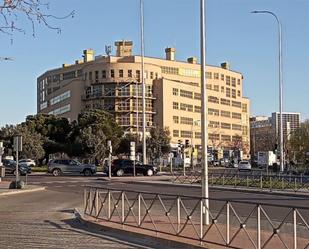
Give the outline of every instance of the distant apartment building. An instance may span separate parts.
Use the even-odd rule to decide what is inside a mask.
[[[79,113],[84,110],[96,108],[105,110],[113,113],[118,124],[127,132],[135,133],[141,132],[142,116],[141,57],[132,55],[133,42],[129,41],[119,41],[115,43],[117,47],[116,56],[95,56],[94,51],[90,49],[84,50],[83,60],[76,60],[73,65],[63,64],[61,68],[50,70],[38,77],[37,82],[37,107],[38,113],[46,113],[58,115],[65,117],[72,121],[77,119]],[[146,111],[146,131],[153,127],[169,127],[172,146],[177,146],[179,140],[184,141],[189,140],[196,148],[200,148],[201,140],[201,100],[200,67],[195,57],[191,57],[185,62],[175,60],[175,48],[166,48],[166,59],[145,57]],[[250,146],[249,133],[249,100],[243,96],[243,77],[241,73],[230,70],[228,63],[222,63],[221,67],[213,66],[206,66],[207,91],[208,145],[214,149],[221,151],[235,148],[244,150],[244,154],[248,155]]]
[[[252,155],[256,155],[258,151],[270,151],[280,147],[278,147],[279,143],[280,129],[280,112],[274,112],[270,117],[260,116],[254,117],[250,117],[250,136],[251,146],[250,150]],[[289,140],[291,133],[300,127],[300,113],[283,112],[283,136],[284,144]]]

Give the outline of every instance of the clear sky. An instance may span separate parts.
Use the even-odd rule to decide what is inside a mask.
[[[284,111],[300,112],[303,120],[309,118],[309,83],[307,75],[308,71],[309,46],[309,0],[206,0],[206,58],[207,64],[218,65],[222,62],[229,61],[232,70],[241,72],[244,76],[244,94],[251,99],[251,115],[268,115],[272,112],[278,110],[278,40],[277,26],[274,18],[269,15],[249,14],[253,10],[270,10],[276,13],[281,20],[283,28],[283,59],[284,93]],[[64,63],[73,63],[77,59],[81,59],[83,49],[93,48],[97,54],[104,54],[105,45],[113,45],[115,40],[124,39],[134,40],[134,54],[140,54],[139,4],[139,0],[50,0],[50,13],[61,17],[73,10],[77,11],[75,17],[64,20],[56,21],[51,20],[51,23],[60,26],[63,31],[59,34],[40,25],[36,27],[36,38],[32,37],[31,26],[27,20],[19,19],[21,25],[27,29],[27,34],[14,33],[12,45],[10,37],[0,33],[0,57],[10,56],[15,57],[15,61],[0,61],[0,125],[17,123],[23,121],[27,115],[36,113],[36,78],[47,70],[59,67]],[[145,55],[155,57],[164,57],[164,49],[169,46],[176,46],[176,60],[184,60],[191,56],[199,56],[199,0],[144,0],[145,8]]]

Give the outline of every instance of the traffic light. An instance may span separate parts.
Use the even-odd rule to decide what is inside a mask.
[[[188,148],[190,145],[189,139],[186,139],[185,142],[185,148]]]

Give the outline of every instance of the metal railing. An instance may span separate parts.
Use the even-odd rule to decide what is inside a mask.
[[[305,192],[309,193],[309,178],[306,176],[297,176],[278,174],[273,174],[241,173],[236,171],[228,173],[208,173],[209,181],[209,185],[212,186],[220,185],[223,186],[232,186],[235,188],[239,187],[254,188],[271,191],[276,190],[288,190],[296,192]],[[192,171],[190,172],[186,172],[186,176],[180,173],[176,174],[173,174],[172,182],[177,183],[189,184],[200,183],[201,181],[201,172]]]
[[[205,199],[193,196],[166,194],[132,191],[106,187],[86,186],[84,190],[84,214],[93,217],[99,221],[117,223],[126,226],[155,232],[156,235],[163,234],[175,236],[202,243],[211,243],[223,246],[238,248],[254,248],[258,249],[263,248],[309,248],[309,228],[308,224],[309,214],[309,209],[306,205],[297,207],[285,205],[279,205],[267,203],[260,203],[241,200],[209,198],[210,202],[209,212],[210,218],[210,225],[205,225],[203,221],[206,210],[204,205]]]

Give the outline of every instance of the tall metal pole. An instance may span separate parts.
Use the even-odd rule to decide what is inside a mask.
[[[142,126],[142,130],[143,158],[143,164],[145,164],[147,163],[146,152],[146,123],[145,104],[145,90],[144,63],[144,15],[143,4],[143,0],[140,0],[140,15],[141,35],[141,69],[142,89],[142,122],[143,122]]]
[[[276,19],[278,27],[278,36],[279,54],[278,58],[279,62],[278,68],[279,74],[279,99],[280,123],[280,127],[279,131],[280,135],[280,171],[283,172],[284,170],[284,162],[283,141],[283,83],[282,62],[282,26],[280,21],[276,14],[270,11],[266,11],[262,10],[263,11],[253,11],[250,13],[259,14],[268,14],[272,15]]]
[[[206,38],[205,29],[205,0],[200,0],[200,38],[201,60],[201,89],[202,107],[201,122],[202,128],[201,126],[202,136],[202,164],[203,168],[202,172],[202,197],[205,198],[203,202],[204,214],[205,214],[204,219],[204,224],[209,226],[209,202],[208,173],[207,147],[208,138],[207,129],[207,105],[206,82],[206,68],[205,64],[206,59],[205,52],[205,42]]]

